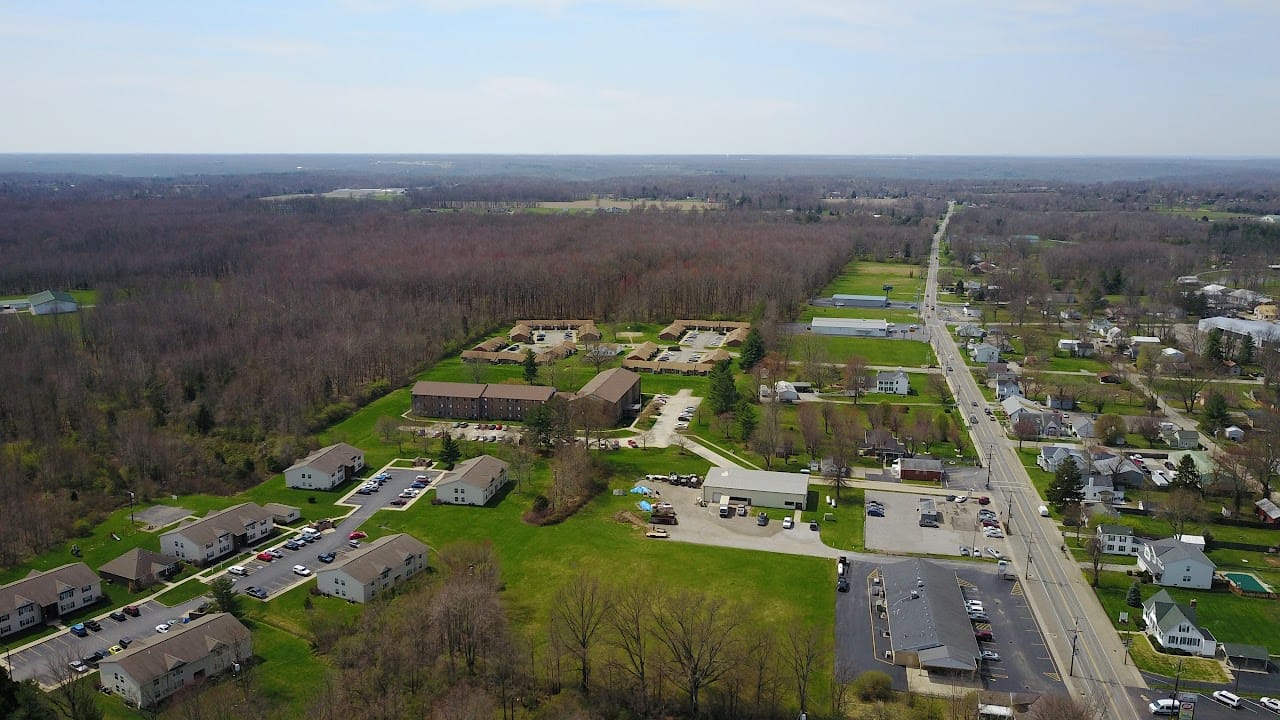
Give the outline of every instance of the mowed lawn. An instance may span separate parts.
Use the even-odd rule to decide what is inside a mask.
[[[810,334],[805,337],[827,352],[834,362],[842,362],[851,356],[857,355],[867,359],[872,365],[915,367],[926,366],[934,363],[934,355],[929,344],[917,341],[896,339],[840,336]]]
[[[854,261],[845,266],[839,275],[820,292],[818,296],[827,297],[836,294],[884,295],[883,285],[892,285],[893,289],[889,294],[890,299],[908,301],[916,299],[919,292],[922,291],[927,270],[920,265],[903,263],[881,263],[866,261]]]
[[[750,597],[751,623],[788,624],[799,622],[830,630],[833,626],[833,602],[826,581],[826,565],[821,559],[790,556],[648,539],[640,527],[618,519],[620,513],[633,513],[642,520],[635,495],[616,496],[607,493],[590,502],[581,512],[559,525],[540,527],[528,525],[520,518],[533,502],[535,487],[508,493],[497,505],[483,508],[436,505],[420,501],[406,511],[381,511],[364,528],[373,536],[405,531],[438,549],[458,541],[491,542],[501,560],[506,587],[505,600],[515,623],[540,637],[547,626],[553,595],[581,570],[596,574],[608,583],[620,586],[638,583],[667,591],[694,590],[710,593],[730,602],[735,598]],[[706,472],[710,463],[672,448],[614,452],[608,456],[615,472],[610,488],[628,489],[645,473]]]

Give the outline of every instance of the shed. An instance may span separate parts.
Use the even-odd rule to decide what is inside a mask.
[[[1265,673],[1269,671],[1269,650],[1264,646],[1236,643],[1220,643],[1228,663],[1235,669]]]
[[[1238,442],[1243,441],[1245,434],[1243,429],[1236,425],[1232,425],[1223,430],[1223,434],[1226,439]]]
[[[72,295],[66,292],[46,290],[31,296],[28,300],[30,311],[33,315],[42,315],[68,313],[77,311],[78,304]]]
[[[264,509],[272,514],[274,522],[279,525],[286,525],[301,519],[300,508],[280,503],[271,502],[263,505]]]

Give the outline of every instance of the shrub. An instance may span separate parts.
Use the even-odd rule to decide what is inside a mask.
[[[855,681],[855,688],[858,695],[863,701],[886,700],[890,698],[892,693],[892,678],[885,672],[874,670],[862,673]]]

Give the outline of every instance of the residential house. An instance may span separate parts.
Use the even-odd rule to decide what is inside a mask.
[[[1215,564],[1195,545],[1172,538],[1167,538],[1143,544],[1138,556],[1138,564],[1141,569],[1151,575],[1153,582],[1162,586],[1207,589],[1211,588]]]
[[[1245,433],[1243,429],[1236,425],[1230,425],[1222,431],[1225,438],[1236,442],[1240,442],[1244,441]]]
[[[1168,347],[1162,349],[1159,354],[1158,363],[1167,365],[1170,364],[1178,364],[1186,362],[1186,354],[1175,348]]]
[[[1082,319],[1082,315],[1078,310],[1070,309],[1065,309],[1058,312],[1059,320],[1064,321],[1077,321]]]
[[[793,383],[788,381],[780,380],[775,383],[771,389],[766,385],[761,385],[766,391],[766,396],[772,397],[777,402],[794,402],[798,400],[798,393]]]
[[[1076,446],[1064,445],[1046,445],[1040,447],[1040,452],[1036,459],[1037,466],[1046,471],[1056,473],[1063,462],[1070,461],[1075,463],[1083,475],[1088,469],[1090,464],[1083,451]]]
[[[193,685],[230,670],[253,657],[252,633],[230,613],[213,613],[201,616],[188,623],[175,625],[169,632],[138,639],[124,651],[101,659],[99,683],[121,698],[139,708],[153,708],[164,699],[188,686]]]
[[[1206,285],[1204,285],[1199,292],[1207,297],[1220,297],[1231,289],[1220,284],[1211,283]]]
[[[1255,502],[1255,512],[1259,520],[1267,524],[1272,525],[1280,524],[1280,508],[1273,501],[1268,498],[1263,498]]]
[[[1028,417],[1034,422],[1039,435],[1051,437],[1062,437],[1067,433],[1065,422],[1060,411],[1047,409],[1021,396],[1011,396],[1001,402],[1001,406],[1008,417],[1011,427],[1024,417]]]
[[[1167,590],[1161,590],[1143,603],[1143,619],[1146,625],[1146,632],[1161,647],[1168,650],[1181,650],[1191,654],[1206,657],[1216,657],[1217,641],[1209,631],[1196,625],[1196,607],[1192,605],[1180,605],[1173,600]]]
[[[1116,487],[1142,487],[1146,474],[1132,460],[1122,454],[1113,453],[1105,451],[1101,451],[1091,454],[1092,473],[1109,476]]]
[[[1087,340],[1067,339],[1059,339],[1057,343],[1057,350],[1061,352],[1065,352],[1074,357],[1092,357],[1095,351],[1095,347],[1093,343]]]
[[[1058,394],[1060,395],[1046,394],[1046,404],[1050,409],[1059,410],[1073,410],[1076,406],[1076,400],[1074,396],[1069,394]]]
[[[887,428],[877,427],[866,431],[864,435],[864,442],[861,448],[862,455],[874,455],[882,462],[890,461],[907,455],[907,449]]]
[[[1161,428],[1160,436],[1163,441],[1172,448],[1181,449],[1194,449],[1198,448],[1200,444],[1198,431],[1191,429],[1183,429],[1170,425]]]
[[[1242,373],[1242,369],[1239,364],[1232,360],[1223,360],[1220,366],[1220,372],[1225,375],[1230,376],[1240,376]]]
[[[1236,289],[1226,294],[1225,300],[1227,304],[1235,308],[1248,309],[1262,303],[1268,302],[1272,299],[1253,290],[1243,289]]]
[[[1089,331],[1100,336],[1106,337],[1107,333],[1116,326],[1111,320],[1104,318],[1096,318],[1089,321],[1088,327]]]
[[[186,561],[202,565],[207,564],[244,547],[250,547],[272,534],[275,526],[272,513],[255,503],[242,503],[221,511],[213,512],[206,517],[161,535],[161,549],[165,553]]]
[[[876,386],[876,392],[903,395],[909,394],[909,379],[907,374],[902,369],[894,371],[884,371],[877,373],[875,378]]]
[[[979,325],[971,323],[965,323],[958,326],[956,330],[956,335],[963,338],[973,338],[980,339],[986,336],[986,331]]]
[[[386,591],[426,570],[428,565],[428,547],[408,534],[399,533],[379,538],[345,554],[336,562],[317,570],[317,588],[320,593],[360,603],[368,602]]]
[[[314,451],[285,470],[286,487],[314,490],[331,490],[353,478],[365,467],[364,452],[346,443],[336,443]]]
[[[442,477],[436,486],[436,501],[449,504],[468,505],[485,505],[508,483],[508,463],[486,454],[459,463]]]
[[[1004,380],[996,382],[996,398],[998,402],[1010,397],[1023,397],[1023,391],[1017,380]]]
[[[77,311],[78,303],[69,293],[58,291],[45,290],[29,297],[28,302],[32,315],[43,315],[69,313]]]
[[[1123,555],[1137,555],[1141,544],[1130,526],[1107,524],[1103,523],[1096,526],[1095,530],[1098,543],[1104,554]]]
[[[176,557],[140,548],[134,548],[101,566],[98,571],[100,576],[105,579],[136,591],[149,587],[159,582],[169,580],[181,571],[181,561]]]
[[[1273,303],[1265,303],[1255,307],[1253,311],[1255,316],[1261,320],[1275,320],[1280,318],[1280,307]]]
[[[1117,486],[1111,475],[1091,473],[1084,477],[1081,489],[1084,502],[1097,502],[1108,504],[1114,501],[1124,501],[1124,489]]]
[[[997,347],[988,343],[979,343],[970,350],[970,356],[974,361],[979,363],[998,362],[1000,358],[1000,354]]]
[[[45,571],[33,571],[22,579],[0,586],[0,637],[17,633],[96,603],[103,597],[100,578],[83,562],[76,562]]]
[[[922,480],[934,482],[939,482],[943,479],[944,471],[941,460],[933,458],[921,457],[902,458],[894,462],[891,468],[892,474],[903,480]]]
[[[1094,421],[1087,417],[1083,417],[1075,422],[1072,428],[1078,438],[1085,439],[1092,439],[1096,438],[1096,433],[1094,429]]]

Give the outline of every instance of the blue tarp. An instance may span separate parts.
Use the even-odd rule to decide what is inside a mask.
[[[647,501],[639,501],[639,508],[643,511],[648,512],[652,512],[652,505]]]
[[[652,492],[652,490],[644,486],[639,485],[631,488],[630,492],[636,494],[650,495]]]

